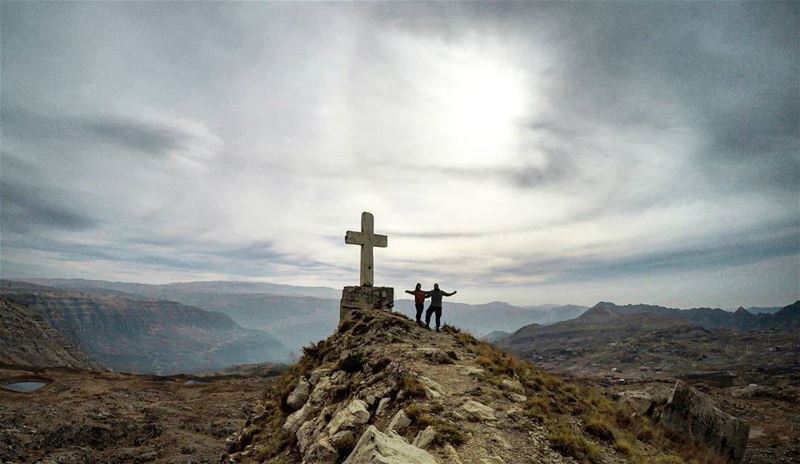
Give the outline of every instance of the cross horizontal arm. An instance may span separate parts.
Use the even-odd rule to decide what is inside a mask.
[[[347,244],[365,245],[370,244],[375,247],[388,247],[388,238],[386,235],[372,234],[366,234],[362,232],[350,231],[346,231],[345,242]]]
[[[378,247],[387,247],[388,245],[388,237],[385,235],[374,234],[372,237],[373,246]]]
[[[368,239],[362,232],[348,231],[347,230],[345,238],[345,243],[348,244],[365,245]]]

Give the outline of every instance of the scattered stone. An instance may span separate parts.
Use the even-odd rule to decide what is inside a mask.
[[[378,416],[386,407],[390,401],[390,397],[383,397],[378,403],[378,404],[375,415]]]
[[[475,376],[483,374],[485,372],[484,369],[471,366],[459,366],[465,374]]]
[[[323,377],[328,376],[331,371],[331,368],[318,368],[312,372],[309,376],[308,381],[312,386],[316,386],[319,380]]]
[[[438,464],[433,456],[424,450],[409,444],[400,436],[390,430],[387,434],[380,433],[374,426],[370,425],[360,438],[354,449],[343,464]]]
[[[370,414],[364,401],[356,399],[354,399],[344,408],[337,413],[330,422],[328,426],[328,434],[332,436],[340,430],[347,429],[351,429],[358,425],[367,423],[370,418]]]
[[[400,409],[392,418],[389,423],[387,427],[387,431],[392,431],[400,432],[411,424],[412,420],[408,417],[403,409]]]
[[[426,397],[428,400],[432,400],[437,399],[444,395],[445,390],[443,386],[429,378],[423,376],[419,376],[418,379],[423,385]]]
[[[515,402],[519,402],[519,403],[527,401],[527,396],[521,394],[515,393],[510,393],[509,396],[510,399]]]
[[[494,415],[494,411],[492,408],[481,403],[473,400],[467,400],[461,407],[461,409],[468,413],[469,416],[479,420],[484,421],[496,420],[496,417]]]
[[[703,394],[692,388],[683,382],[678,380],[659,419],[662,424],[675,432],[687,435],[713,449],[733,463],[740,463],[744,457],[749,431],[749,424],[719,409]]]
[[[424,354],[426,360],[432,364],[453,364],[455,359],[457,359],[457,355],[455,358],[449,354],[442,350],[436,348],[430,347],[421,347],[416,350]]]
[[[515,380],[505,379],[501,381],[501,385],[506,389],[513,392],[520,393],[524,393],[524,389],[522,385],[519,381]]]
[[[426,449],[435,438],[435,431],[433,426],[428,426],[417,434],[413,441],[413,445],[423,449]]]

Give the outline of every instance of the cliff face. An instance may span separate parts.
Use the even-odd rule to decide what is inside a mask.
[[[721,462],[714,454],[688,444],[673,442],[660,426],[588,388],[566,383],[456,329],[445,327],[440,334],[421,328],[400,314],[374,311],[353,311],[330,338],[305,349],[305,355],[291,371],[270,384],[263,400],[258,402],[244,429],[228,439],[228,462],[388,464],[479,463],[655,462],[675,463],[699,457],[698,462]]]
[[[101,368],[91,358],[66,337],[51,327],[42,315],[23,306],[0,297],[0,364],[11,366],[34,367],[68,367],[92,370]]]
[[[168,301],[139,299],[121,294],[112,293],[101,295],[23,284],[4,282],[1,290],[8,300],[24,305],[40,314],[49,324],[78,345],[104,366],[120,371],[166,374],[204,370],[215,370],[233,365],[286,360],[288,355],[287,349],[267,333],[242,328],[225,315]]]

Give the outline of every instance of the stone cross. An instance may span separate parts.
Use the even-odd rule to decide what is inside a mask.
[[[372,214],[368,212],[362,212],[361,221],[361,232],[346,231],[345,242],[349,244],[361,245],[360,280],[360,286],[365,287],[373,287],[374,270],[373,267],[374,263],[373,252],[373,247],[388,247],[388,237],[385,235],[380,235],[374,234],[374,218]]]

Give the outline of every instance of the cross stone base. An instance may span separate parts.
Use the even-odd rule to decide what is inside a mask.
[[[394,289],[390,287],[372,287],[348,286],[343,288],[342,296],[340,306],[340,322],[345,318],[348,312],[355,309],[370,310],[382,310],[391,311],[394,305]]]

